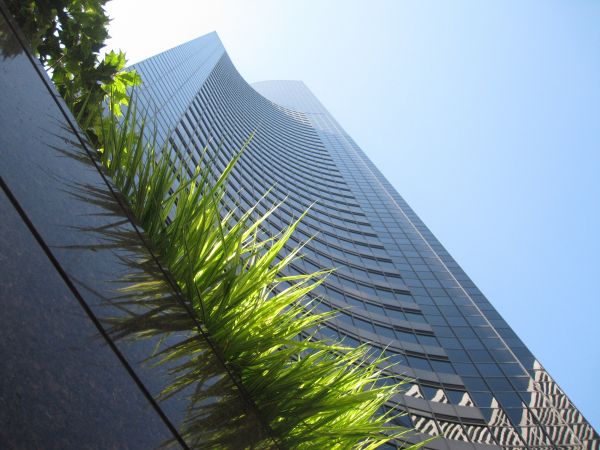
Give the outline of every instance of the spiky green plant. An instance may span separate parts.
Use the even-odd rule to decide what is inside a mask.
[[[390,424],[391,414],[379,414],[383,406],[398,390],[398,385],[377,384],[385,361],[380,357],[371,355],[367,346],[351,348],[341,343],[315,340],[313,331],[330,318],[331,313],[317,313],[306,295],[323,281],[326,272],[282,277],[282,270],[299,256],[300,246],[288,253],[281,253],[301,218],[277,235],[265,235],[265,222],[278,205],[259,215],[257,207],[244,212],[238,220],[234,211],[224,212],[223,203],[227,179],[239,156],[235,157],[220,175],[213,177],[210,162],[204,161],[191,178],[169,158],[169,147],[157,148],[155,139],[144,139],[149,134],[145,122],[132,106],[123,117],[109,115],[104,121],[101,132],[101,161],[126,200],[134,217],[144,229],[152,249],[167,268],[184,295],[189,307],[214,345],[219,357],[252,400],[262,421],[279,447],[305,449],[371,449],[402,436],[407,430]],[[165,391],[165,395],[184,389],[193,383],[193,377],[185,376]]]

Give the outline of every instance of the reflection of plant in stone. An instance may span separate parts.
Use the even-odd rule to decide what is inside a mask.
[[[136,221],[144,228],[149,246],[169,272],[182,296],[176,299],[162,278],[131,275],[122,291],[122,301],[116,305],[120,312],[111,321],[114,336],[152,339],[161,343],[152,359],[174,377],[160,395],[162,399],[189,394],[190,402],[182,433],[188,445],[200,447],[305,448],[372,448],[401,436],[406,431],[391,424],[392,414],[377,414],[398,389],[396,385],[379,384],[382,359],[369,354],[366,346],[351,349],[337,342],[316,341],[313,331],[331,315],[317,314],[305,296],[323,281],[326,272],[295,276],[281,276],[282,270],[298,256],[299,247],[286,254],[282,252],[298,222],[276,236],[267,235],[264,225],[274,208],[261,215],[256,207],[237,218],[233,211],[225,212],[223,205],[227,179],[236,159],[215,179],[206,160],[191,178],[181,169],[174,169],[169,148],[159,149],[142,137],[148,135],[133,106],[122,116],[119,105],[129,105],[128,88],[141,82],[135,73],[122,72],[125,63],[124,54],[111,52],[99,62],[99,52],[107,36],[104,0],[8,0],[9,9],[31,43],[34,51],[51,74],[57,88],[94,144],[100,146],[100,159],[124,197]],[[107,93],[108,117],[102,118]]]
[[[168,371],[168,385],[158,397],[158,401],[166,401],[175,396],[187,397],[186,415],[178,431],[187,444],[193,448],[271,448],[276,447],[264,429],[251,405],[247,404],[208,342],[198,333],[198,324],[185,305],[160,273],[154,260],[149,259],[126,262],[135,274],[119,281],[127,286],[120,290],[120,299],[110,302],[123,312],[106,321],[110,326],[110,333],[116,339],[151,339],[155,341],[155,353],[150,360],[151,364],[160,365]],[[119,235],[114,242],[122,245],[127,236]]]
[[[140,238],[139,234],[123,216],[123,210],[109,189],[66,182],[64,187],[75,200],[99,207],[103,217],[110,219],[99,226],[77,228],[78,231],[95,234],[94,251],[109,251],[118,257],[126,276],[109,282],[113,287],[115,295],[103,296],[101,320],[114,340],[128,340],[127,348],[141,360],[147,360],[152,366],[154,392],[162,392],[155,398],[169,410],[178,412],[169,418],[175,420],[178,433],[191,448],[272,448],[276,446],[259,420],[254,406],[235,384],[210,344],[199,330],[198,325],[188,307]],[[87,155],[70,153],[58,148],[56,150],[65,156],[79,159],[85,163],[91,163]],[[62,247],[71,250],[90,251],[88,245],[68,245]],[[164,442],[164,446],[179,446],[176,440]],[[82,284],[83,289],[97,290]],[[74,146],[79,146],[78,142],[69,142]]]
[[[113,98],[118,104],[127,103],[126,88],[141,83],[139,76],[133,72],[122,72],[126,62],[124,52],[109,52],[101,60],[99,54],[108,36],[107,27],[109,20],[103,8],[107,0],[6,0],[7,5],[15,20],[28,40],[33,51],[48,71],[59,92],[92,141],[97,144],[97,129],[100,119],[101,105],[107,93],[114,92]]]
[[[233,211],[223,215],[223,201],[227,178],[237,158],[214,180],[208,162],[189,179],[183,169],[174,170],[167,148],[160,150],[142,138],[146,133],[144,121],[137,118],[135,108],[129,108],[123,118],[108,117],[103,126],[101,160],[127,201],[135,218],[145,230],[152,249],[167,268],[188,302],[187,306],[213,344],[218,357],[252,400],[260,416],[279,446],[286,448],[373,448],[401,435],[406,430],[390,425],[390,414],[378,414],[383,406],[397,391],[397,386],[376,385],[383,361],[368,354],[368,347],[348,348],[339,343],[318,341],[309,332],[329,318],[329,314],[317,314],[304,296],[323,281],[324,272],[294,276],[281,276],[282,269],[297,257],[299,248],[285,254],[281,251],[296,227],[297,222],[277,236],[266,235],[263,225],[274,208],[261,216],[255,207],[236,220]],[[160,362],[177,362],[180,375],[176,383],[164,391],[165,396],[189,388],[202,376],[203,365],[191,343],[184,342],[156,356]],[[178,325],[161,322],[170,316],[161,314],[140,329],[129,326],[123,327],[124,333],[144,334],[179,330],[193,324],[178,314],[174,319]],[[152,302],[152,311],[164,312],[168,309],[152,291],[152,285],[137,284],[127,289],[146,290],[144,297]],[[189,430],[200,430],[202,418],[189,417]]]

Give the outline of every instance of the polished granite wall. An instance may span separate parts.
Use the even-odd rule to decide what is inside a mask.
[[[183,447],[240,447],[259,440],[268,448],[270,444],[263,427],[258,422],[251,404],[223,368],[174,284],[145,245],[143,234],[131,219],[118,194],[100,170],[73,119],[38,62],[29,53],[23,39],[0,2],[0,268],[0,448],[85,449]],[[187,387],[168,396],[163,394],[176,380],[175,371],[189,359],[160,363],[159,351],[165,357],[184,344],[194,351],[201,371]]]

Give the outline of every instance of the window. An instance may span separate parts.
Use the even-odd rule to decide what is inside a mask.
[[[432,370],[430,365],[427,359],[420,358],[412,356],[407,356],[407,360],[409,364],[412,368],[423,370],[431,371]]]
[[[396,336],[393,330],[390,328],[375,324],[375,330],[378,335],[392,339],[396,339]]]
[[[477,367],[481,374],[486,377],[489,376],[503,376],[503,374],[497,364],[491,363],[486,363],[484,364],[477,364]]]
[[[359,318],[355,317],[354,321],[357,327],[363,330],[370,332],[374,332],[373,326],[371,323]]]
[[[396,336],[397,334],[399,340],[402,341],[406,342],[417,343],[417,338],[414,334],[402,331],[400,331],[396,330]]]
[[[450,402],[450,403],[454,404],[459,405],[463,399],[463,397],[468,394],[464,391],[460,391],[448,389],[445,390],[447,398]]]
[[[417,338],[419,342],[423,345],[435,346],[439,346],[439,344],[437,340],[434,336],[422,335],[417,335]]]
[[[365,303],[366,307],[367,310],[371,312],[376,314],[385,315],[385,313],[384,309],[380,306],[371,304],[372,303]]]
[[[447,373],[452,374],[456,373],[453,367],[452,368],[452,364],[447,361],[435,360],[431,360],[430,362],[432,367],[434,371],[442,373]]]

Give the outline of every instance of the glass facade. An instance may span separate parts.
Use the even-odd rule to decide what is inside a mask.
[[[290,272],[304,273],[330,267],[336,269],[315,293],[323,298],[319,309],[340,311],[321,332],[323,336],[341,338],[351,344],[366,342],[386,353],[395,364],[389,371],[391,376],[413,379],[388,407],[408,411],[402,422],[422,433],[414,438],[441,436],[427,446],[436,449],[474,449],[493,448],[516,449],[600,449],[600,438],[499,314],[380,172],[301,81],[268,81],[249,85],[236,70],[215,32],[167,51],[134,65],[145,83],[136,91],[139,106],[155,119],[159,138],[172,143],[172,159],[192,172],[202,157],[212,159],[217,169],[222,169],[246,142],[247,146],[230,179],[228,202],[244,210],[262,199],[263,210],[283,201],[267,225],[278,231],[309,209],[296,234],[295,243],[312,238],[304,247],[304,257],[291,266]]]

